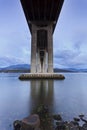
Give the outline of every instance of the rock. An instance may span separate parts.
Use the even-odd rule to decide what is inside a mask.
[[[78,116],[81,118],[83,118],[85,116],[82,114]]]
[[[40,124],[40,120],[38,115],[36,114],[32,114],[34,115],[30,115],[30,116],[23,119],[22,122],[22,129],[25,130],[29,130],[27,129],[31,130],[35,130],[39,129]]]
[[[17,120],[16,121],[15,120],[13,124],[14,130],[20,130],[21,126],[22,126],[21,121]]]
[[[75,124],[74,125],[74,121],[70,121],[72,122],[68,123],[68,126],[69,130],[79,130],[79,126]]]
[[[53,119],[58,121],[62,121],[62,117],[58,114],[59,115],[53,115]]]
[[[78,118],[73,118],[75,122],[76,121],[79,122],[81,120]]]
[[[84,130],[83,127],[79,126],[79,130]]]
[[[84,129],[82,130],[87,130],[87,124],[85,124],[87,123],[83,124],[82,128]]]
[[[49,111],[47,106],[44,106],[43,111],[44,109],[44,113],[48,113]]]
[[[60,130],[65,130],[66,126],[65,122],[61,121],[60,122],[56,122],[57,127],[55,128],[59,130],[62,129]]]
[[[79,126],[79,123],[76,121],[72,121],[70,122],[76,126]]]

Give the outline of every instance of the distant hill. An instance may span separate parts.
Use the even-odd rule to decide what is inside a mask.
[[[30,69],[30,65],[28,64],[16,64],[18,65],[13,65],[3,68],[0,69],[9,70],[13,70],[11,69],[16,70],[29,69]]]
[[[74,72],[74,71],[67,69],[62,69],[54,68],[54,72]]]
[[[54,68],[54,72],[87,72],[87,69],[82,69],[70,68],[64,68],[62,69]]]
[[[16,65],[12,65],[7,67],[1,68],[0,67],[0,72],[30,72],[30,65],[28,64],[18,64]]]
[[[6,67],[0,68],[0,72],[30,72],[30,64],[16,64],[18,65],[13,65]],[[63,69],[58,68],[54,68],[54,72],[87,72],[87,69],[82,69],[68,68],[61,68]]]

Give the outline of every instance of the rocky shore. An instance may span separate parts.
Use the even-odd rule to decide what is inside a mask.
[[[69,121],[64,121],[60,114],[58,114],[54,115],[50,114],[48,107],[43,105],[41,105],[34,110],[33,111],[30,116],[25,118],[20,121],[18,120],[14,121],[13,126],[14,126],[14,130],[87,130],[87,120],[86,120],[84,115],[82,114],[81,113],[78,117],[74,117],[73,120],[68,122]],[[83,122],[83,124],[81,127],[80,122]]]

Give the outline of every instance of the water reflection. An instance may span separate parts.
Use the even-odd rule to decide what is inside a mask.
[[[32,110],[33,109],[39,105],[41,104],[48,105],[49,109],[52,111],[53,110],[53,106],[54,94],[54,81],[52,80],[32,80],[30,81],[31,93],[30,91],[31,97],[30,95],[31,99],[31,112]]]
[[[50,111],[54,114],[58,114],[57,113],[61,114],[64,120],[72,120],[73,117],[77,117],[80,114],[84,114],[86,118],[87,116],[87,73],[66,73],[64,74],[66,78],[66,79],[62,81],[57,80],[51,81],[53,80],[40,80],[34,81],[36,80],[28,81],[23,81],[18,80],[19,74],[5,73],[6,74],[2,73],[0,75],[0,130],[13,130],[12,127],[9,126],[12,125],[14,120],[20,120],[29,115],[30,115],[34,107],[42,103],[43,103],[49,106]]]

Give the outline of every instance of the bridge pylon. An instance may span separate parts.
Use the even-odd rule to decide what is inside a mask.
[[[34,25],[35,24],[32,24],[31,29],[31,35],[32,33],[31,42],[31,73],[53,73],[53,32],[52,34],[53,30],[53,25],[52,23],[48,25],[43,27]]]

